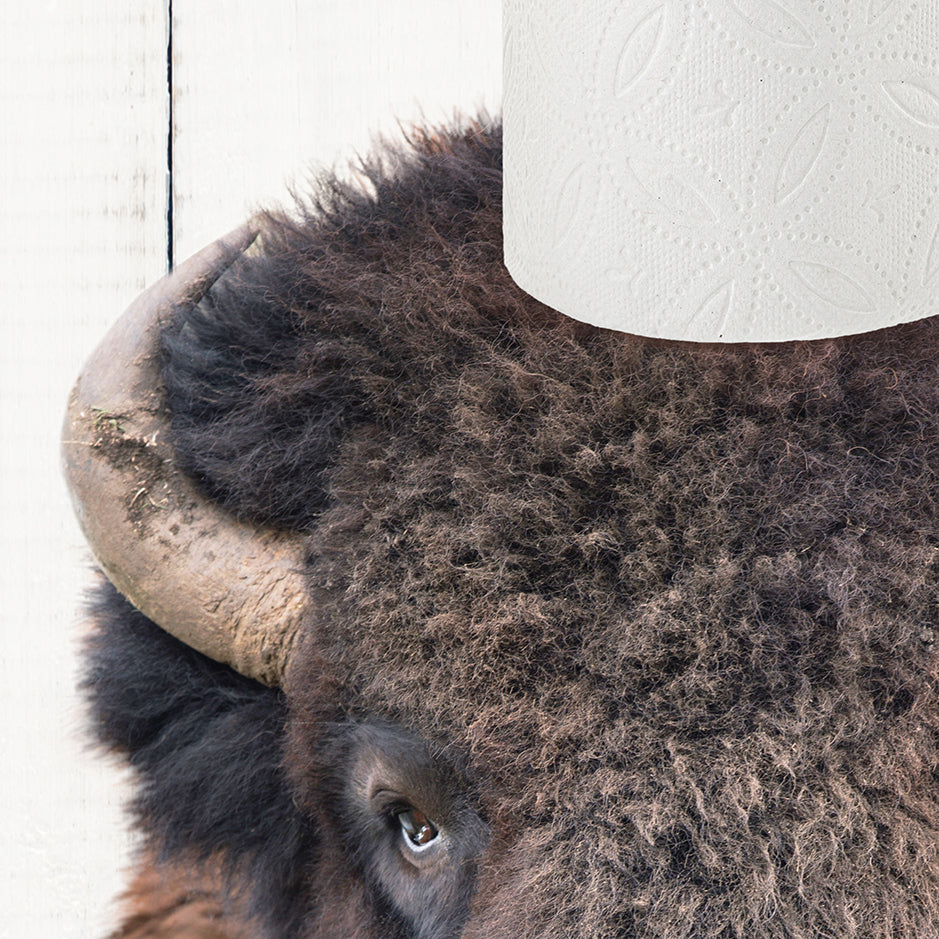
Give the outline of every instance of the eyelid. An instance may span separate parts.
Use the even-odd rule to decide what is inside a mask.
[[[373,791],[369,799],[372,810],[377,814],[396,818],[406,812],[417,812],[439,832],[441,823],[437,822],[433,813],[428,813],[415,799],[404,796],[396,791],[384,788],[380,788]]]
[[[412,807],[412,801],[397,791],[385,788],[377,788],[372,791],[369,796],[369,803],[375,812],[382,814],[405,808]]]
[[[398,792],[382,788],[375,790],[370,797],[370,804],[373,811],[377,814],[396,817],[405,811],[415,811],[419,813],[439,832],[441,823],[437,822],[433,813],[429,813],[413,799],[402,795]]]

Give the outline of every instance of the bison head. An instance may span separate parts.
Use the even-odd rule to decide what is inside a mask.
[[[292,215],[272,213],[183,268],[132,307],[79,381],[69,415],[66,454],[79,513],[111,586],[97,591],[86,681],[101,741],[127,754],[140,775],[135,811],[147,839],[124,935],[392,939],[702,939],[810,937],[920,939],[939,929],[939,704],[935,635],[939,618],[939,322],[931,320],[859,337],[813,343],[713,347],[652,341],[578,324],[533,301],[512,283],[501,262],[499,127],[474,126],[459,132],[417,134],[411,150],[369,165],[356,187],[330,180]]]

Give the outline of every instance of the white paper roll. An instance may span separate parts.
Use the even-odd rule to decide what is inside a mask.
[[[939,0],[504,0],[505,264],[523,290],[568,315],[593,324],[648,336],[705,341],[776,341],[857,333],[939,314]]]

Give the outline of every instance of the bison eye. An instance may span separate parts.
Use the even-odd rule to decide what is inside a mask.
[[[432,846],[439,837],[439,830],[421,811],[412,807],[408,807],[398,812],[397,817],[406,846],[413,851],[422,851]]]

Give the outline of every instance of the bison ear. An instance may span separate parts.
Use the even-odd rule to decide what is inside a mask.
[[[94,629],[88,641],[83,687],[89,699],[95,732],[101,744],[128,757],[140,780],[132,807],[152,851],[170,862],[201,863],[222,859],[235,884],[248,883],[248,896],[264,897],[263,914],[283,916],[283,925],[295,925],[302,913],[304,887],[299,872],[309,869],[316,845],[315,831],[294,806],[281,763],[287,713],[282,694],[241,675],[176,640],[137,611],[109,583],[102,583],[94,595],[89,608]]]
[[[345,430],[365,418],[364,398],[354,372],[367,355],[351,321],[336,321],[328,288],[300,281],[302,246],[282,244],[271,218],[260,239],[261,251],[240,258],[199,302],[178,307],[173,321],[164,329],[162,378],[170,408],[173,443],[180,467],[196,479],[210,496],[242,519],[297,531],[308,531],[326,502],[326,473]]]

